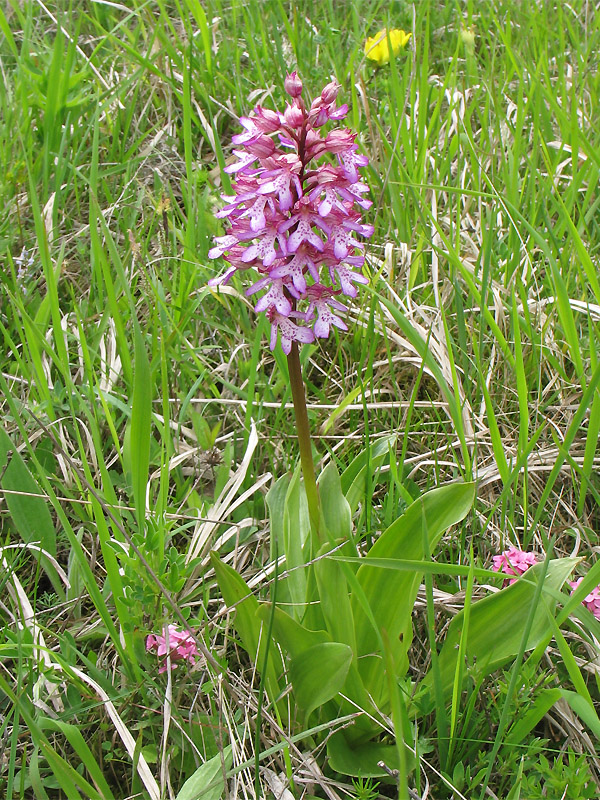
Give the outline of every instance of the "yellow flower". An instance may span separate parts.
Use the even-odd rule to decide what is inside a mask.
[[[474,52],[475,44],[475,40],[476,36],[474,26],[466,27],[463,25],[460,32],[460,37],[465,46],[467,51],[471,56]]]
[[[380,66],[388,63],[390,59],[389,45],[390,43],[395,57],[397,56],[401,48],[405,47],[412,35],[400,29],[393,29],[389,31],[389,42],[388,39],[388,31],[384,28],[377,33],[374,37],[368,37],[365,42],[364,51],[367,58],[375,62]]]

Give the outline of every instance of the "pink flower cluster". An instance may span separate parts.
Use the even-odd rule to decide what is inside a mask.
[[[232,196],[223,195],[226,205],[216,216],[229,219],[230,225],[227,234],[215,239],[215,245],[208,253],[210,258],[223,257],[230,265],[223,275],[208,282],[212,286],[226,284],[237,270],[256,269],[261,277],[246,291],[247,297],[261,292],[255,307],[256,312],[265,312],[271,323],[271,349],[275,348],[279,332],[282,349],[289,354],[293,341],[308,343],[317,337],[328,338],[332,326],[348,330],[339,313],[348,310],[337,298],[341,295],[353,298],[358,294],[356,285],[369,282],[360,271],[364,263],[364,243],[355,236],[370,237],[374,226],[362,222],[358,206],[367,210],[372,202],[364,197],[369,188],[360,180],[359,169],[368,163],[368,159],[357,152],[356,136],[348,129],[333,129],[325,134],[320,130],[329,121],[343,120],[348,110],[347,105],[336,107],[339,84],[330,82],[308,108],[302,98],[303,85],[295,71],[285,79],[285,89],[291,100],[283,113],[257,106],[252,116],[240,119],[244,132],[233,136],[237,161],[226,168],[226,172],[237,175]]]
[[[537,557],[535,553],[522,551],[515,547],[511,547],[499,555],[493,556],[493,563],[492,570],[498,572],[502,572],[508,575],[516,576],[504,582],[503,586],[515,583],[518,577],[537,562]],[[597,585],[582,601],[583,605],[600,621],[600,585]],[[583,578],[579,578],[574,581],[569,581],[568,583],[573,593],[583,580]]]
[[[167,669],[167,653],[169,654],[171,663],[171,669],[175,668],[175,661],[186,660],[194,665],[198,654],[198,650],[190,630],[178,631],[175,625],[164,626],[163,635],[151,634],[147,637],[146,644],[146,650],[156,652],[156,654],[162,661],[161,665],[159,669],[159,673],[164,673]]]
[[[531,566],[537,563],[537,557],[535,553],[522,551],[514,547],[512,547],[498,555],[492,557],[493,564],[492,571],[501,572],[514,577],[507,581],[502,585],[510,585],[516,582],[517,578],[521,575]]]
[[[582,601],[583,605],[598,619],[600,620],[600,585],[594,588]],[[583,580],[583,578],[578,578],[577,580],[568,582],[573,592],[577,589],[579,585]]]

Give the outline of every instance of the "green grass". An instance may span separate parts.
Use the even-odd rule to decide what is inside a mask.
[[[449,618],[488,592],[468,577],[472,551],[479,568],[508,545],[581,557],[580,575],[592,569],[588,591],[600,582],[594,567],[600,536],[599,498],[600,176],[599,85],[600,19],[593,3],[444,2],[169,0],[77,4],[8,0],[0,10],[0,410],[4,427],[0,439],[0,794],[9,798],[170,797],[207,761],[198,783],[218,798],[223,780],[212,759],[231,743],[234,756],[227,777],[230,793],[254,792],[256,740],[261,767],[283,774],[300,797],[309,753],[319,766],[312,793],[323,798],[334,780],[354,797],[368,796],[373,786],[331,773],[320,748],[323,732],[307,733],[255,705],[260,683],[235,637],[210,567],[209,551],[216,546],[263,598],[268,595],[269,536],[264,497],[272,478],[293,470],[298,457],[285,358],[269,351],[267,324],[255,316],[239,279],[218,294],[206,287],[220,265],[206,258],[213,237],[223,231],[214,213],[231,183],[223,170],[240,117],[255,106],[282,107],[285,72],[297,69],[314,95],[334,76],[351,108],[348,120],[368,158],[375,234],[367,248],[371,286],[351,308],[351,330],[302,351],[316,454],[342,469],[373,440],[395,433],[395,460],[377,476],[366,472],[373,502],[360,505],[354,522],[357,538],[375,539],[421,491],[457,479],[477,481],[477,503],[468,519],[444,538],[439,563],[466,567],[462,574],[429,575],[417,602],[410,670],[418,676],[444,638]],[[544,647],[483,681],[469,663],[467,685],[449,708],[419,719],[415,737],[420,767],[410,778],[416,791],[442,798],[479,797],[486,784],[499,798],[595,797],[600,789],[594,744],[598,735],[597,633],[586,615],[550,629]],[[168,682],[144,647],[146,634],[183,619],[195,628],[206,652],[192,674],[179,667]],[[364,58],[363,41],[386,24],[414,32],[408,48],[378,69]],[[548,705],[546,691],[575,691],[587,710]],[[460,37],[463,26],[475,28],[474,50]],[[390,797],[394,786],[384,781],[376,791]]]

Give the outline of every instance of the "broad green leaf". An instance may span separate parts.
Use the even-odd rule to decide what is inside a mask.
[[[307,501],[303,486],[300,480],[300,470],[296,469],[286,495],[283,520],[283,535],[285,559],[285,565],[290,574],[285,580],[292,604],[291,612],[299,621],[303,618],[307,601],[307,583],[308,577],[305,565],[314,556],[310,551],[310,524]]]
[[[273,619],[273,637],[288,655],[292,657],[298,656],[303,651],[320,644],[331,642],[331,636],[324,630],[309,630],[280,608],[276,606]],[[272,607],[270,603],[263,603],[258,606],[256,613],[259,619],[266,624],[270,617]]]
[[[290,477],[286,474],[279,478],[270,488],[267,493],[265,499],[269,510],[271,545],[271,559],[275,557],[274,549],[276,545],[278,556],[284,554],[284,522],[285,501],[290,483]]]
[[[328,642],[316,645],[298,654],[290,663],[290,675],[294,691],[294,698],[298,705],[305,713],[306,720],[313,711],[335,697],[342,688],[351,665],[353,654],[351,649],[348,645],[337,642]]]
[[[373,705],[364,687],[355,663],[351,663],[343,688],[343,693],[352,702],[344,701],[332,712],[332,718],[341,714],[354,714],[361,709],[368,713],[357,719],[353,726],[347,730],[347,739],[352,740],[365,740],[375,735],[380,728],[367,715],[377,715],[378,711]],[[290,658],[299,658],[303,652],[322,644],[332,642],[329,634],[323,630],[309,630],[295,620],[281,609],[276,607],[273,619],[273,638]],[[271,605],[267,603],[259,605],[257,616],[267,624],[271,614]]]
[[[340,479],[342,491],[349,505],[352,515],[356,511],[360,501],[364,501],[365,477],[367,466],[367,458],[370,458],[370,471],[373,475],[385,462],[389,455],[390,447],[394,445],[396,440],[396,434],[376,440],[368,450],[362,451],[343,472]]]
[[[266,627],[257,614],[259,603],[243,579],[233,568],[221,561],[217,553],[211,552],[211,562],[216,574],[218,584],[226,604],[235,610],[235,628],[241,640],[243,646],[259,671],[264,669],[266,649]],[[283,674],[283,664],[276,648],[271,645],[268,651],[268,657],[265,677],[267,690],[271,698],[277,697],[279,693],[279,676]]]
[[[0,486],[5,490],[4,499],[15,526],[23,541],[27,543],[35,542],[52,556],[56,556],[56,532],[46,500],[41,496],[43,493],[11,439],[5,431],[0,430]],[[57,572],[50,560],[42,555],[39,561],[52,583],[54,590],[60,598],[64,599],[65,595],[64,589]]]
[[[356,575],[379,629],[387,632],[392,657],[399,675],[403,674],[407,667],[406,654],[412,638],[412,610],[422,578],[422,572],[398,572],[369,565],[369,558],[423,560],[423,537],[427,534],[430,552],[434,549],[442,536],[450,527],[463,519],[471,507],[474,497],[474,484],[454,483],[429,491],[407,508],[404,514],[383,533],[371,549]],[[354,614],[359,668],[366,689],[377,699],[385,700],[386,694],[382,656],[379,650],[379,638],[357,598],[353,592],[352,609]]]
[[[327,531],[332,539],[350,540],[352,531],[352,522],[350,506],[342,491],[340,477],[334,464],[330,463],[320,475],[318,483],[322,515]]]
[[[484,675],[502,666],[515,657],[519,649],[536,589],[536,581],[544,565],[540,563],[528,569],[526,575],[511,585],[471,605],[465,652],[469,664],[475,662],[477,670]],[[550,561],[542,595],[536,611],[525,650],[531,650],[547,635],[549,626],[548,614],[553,615],[556,604],[554,594],[559,591],[577,563],[579,559],[564,558]],[[455,672],[458,649],[464,623],[464,612],[459,612],[452,621],[439,656],[439,666],[443,691],[447,695],[451,690]],[[432,677],[430,672],[424,679],[421,686],[430,692]]]
[[[369,742],[358,745],[349,744],[343,732],[339,731],[332,735],[327,741],[327,752],[330,766],[335,771],[345,775],[365,778],[387,776],[388,772],[378,765],[381,761],[390,769],[398,769],[398,748],[394,745]],[[406,749],[407,762],[410,769],[414,767],[414,755],[410,750]]]
[[[356,644],[354,620],[348,587],[343,563],[327,557],[327,553],[331,552],[334,543],[322,546],[314,565],[314,569],[317,583],[322,615],[329,633],[334,641],[346,643],[356,652]],[[336,555],[340,550],[336,550]]]
[[[225,789],[223,770],[223,764],[228,771],[232,765],[232,749],[229,744],[223,751],[201,765],[185,782],[176,796],[176,800],[219,800],[223,794]]]

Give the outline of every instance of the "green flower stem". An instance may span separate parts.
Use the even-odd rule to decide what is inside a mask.
[[[292,340],[291,350],[288,356],[289,375],[295,413],[298,439],[302,469],[311,525],[314,533],[319,534],[319,497],[312,454],[310,433],[306,402],[305,390],[302,373],[297,342]]]

